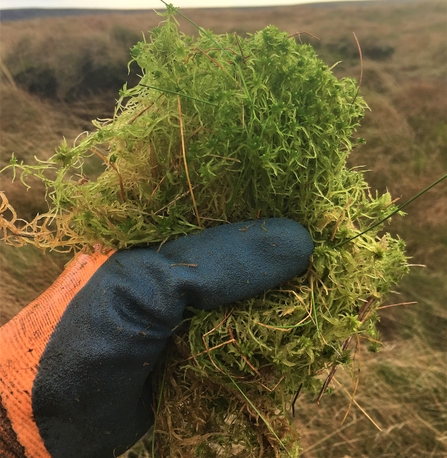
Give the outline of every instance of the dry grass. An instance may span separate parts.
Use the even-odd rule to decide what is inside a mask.
[[[393,298],[398,302],[410,299],[419,301],[418,306],[405,306],[383,310],[382,329],[384,347],[380,355],[361,352],[359,359],[360,372],[352,374],[338,372],[335,379],[343,385],[334,384],[334,395],[324,398],[320,409],[305,400],[298,411],[297,423],[302,434],[303,458],[351,457],[445,457],[447,438],[445,434],[447,389],[445,382],[445,345],[444,336],[446,331],[447,317],[436,305],[436,298],[446,297],[447,289],[440,275],[432,275],[426,272],[414,272],[403,286],[404,294]],[[357,404],[350,405],[350,397],[354,393]],[[413,294],[418,287],[421,294]],[[354,374],[354,383],[350,378]]]
[[[1,290],[0,323],[2,324],[8,321],[21,310],[23,306],[35,299],[39,294],[47,288],[63,269],[65,263],[69,261],[68,257],[60,254],[44,255],[43,253],[31,246],[23,247],[19,249],[1,244],[0,249],[1,281],[0,286]]]
[[[367,176],[373,190],[387,188],[403,202],[447,170],[447,117],[445,108],[447,65],[447,12],[443,1],[418,3],[347,5],[334,8],[320,8],[308,6],[252,10],[207,10],[185,11],[194,21],[216,32],[235,30],[239,33],[255,31],[271,23],[288,32],[307,31],[319,37],[319,42],[303,33],[302,40],[311,42],[329,65],[343,59],[336,69],[337,75],[359,75],[359,64],[352,32],[356,33],[365,52],[363,94],[373,110],[366,117],[361,133],[368,142],[351,157],[352,166],[364,165],[370,172]],[[447,197],[446,188],[444,183],[410,206],[406,219],[395,219],[390,227],[408,241],[408,250],[415,264],[426,264],[427,268],[415,268],[391,302],[418,301],[417,305],[383,309],[381,330],[386,344],[380,355],[360,351],[361,372],[357,387],[342,370],[337,371],[333,395],[324,398],[320,408],[303,396],[296,405],[296,424],[301,435],[302,457],[307,458],[369,457],[442,458],[447,454],[446,379],[446,347],[447,317],[445,312],[447,261]],[[127,61],[126,44],[118,49],[119,37],[133,37],[159,23],[153,13],[141,15],[121,15],[44,19],[2,24],[2,45],[0,56],[8,75],[1,74],[1,164],[5,163],[13,150],[19,157],[49,157],[64,135],[70,140],[88,127],[88,120],[110,114],[113,106],[113,96],[68,101],[67,94],[84,95],[89,92],[79,75],[89,50],[92,69],[110,69]],[[16,251],[2,247],[0,253],[2,267],[0,323],[6,321],[48,285],[62,268],[65,259],[28,251]],[[24,87],[30,89],[17,75],[32,66],[49,70],[58,82],[57,91],[43,99],[24,91]],[[36,191],[25,193],[22,187],[2,181],[1,186],[26,216],[41,210],[42,195]],[[344,390],[356,395],[344,422],[350,402]],[[21,66],[10,56],[23,55]],[[189,25],[184,25],[185,34],[194,32]],[[31,52],[24,52],[26,43],[31,43]],[[40,271],[39,279],[31,273]]]

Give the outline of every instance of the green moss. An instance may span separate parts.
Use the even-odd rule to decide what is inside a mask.
[[[235,34],[217,35],[201,30],[198,39],[180,34],[171,8],[164,22],[131,50],[132,61],[141,67],[141,81],[135,86],[122,88],[113,119],[94,122],[97,130],[82,138],[74,147],[63,145],[50,160],[34,166],[13,163],[16,171],[40,176],[46,184],[51,220],[58,230],[43,237],[37,221],[27,227],[29,237],[8,236],[11,243],[30,242],[49,248],[82,248],[98,244],[121,249],[158,242],[218,224],[258,218],[284,216],[299,221],[310,231],[316,247],[308,274],[260,297],[249,300],[233,308],[206,313],[193,311],[189,323],[167,355],[166,376],[153,379],[161,398],[157,420],[160,429],[176,431],[176,435],[157,434],[158,446],[171,456],[209,448],[210,437],[227,437],[227,444],[219,444],[220,453],[230,453],[232,444],[243,444],[244,450],[271,450],[289,457],[298,453],[297,437],[285,412],[299,386],[314,393],[321,389],[320,371],[335,364],[350,364],[350,353],[342,346],[347,339],[358,334],[376,342],[377,308],[408,269],[402,240],[381,232],[383,224],[361,233],[396,210],[389,194],[372,197],[362,174],[345,166],[350,151],[363,140],[354,137],[367,105],[358,93],[357,82],[350,78],[337,79],[308,44],[300,44],[273,26],[241,39]],[[94,155],[103,158],[104,170],[98,177],[87,176],[87,165]],[[46,177],[48,169],[56,173],[54,180]],[[369,309],[360,313],[366,303]]]

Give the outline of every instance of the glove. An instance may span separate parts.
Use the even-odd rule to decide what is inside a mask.
[[[9,322],[0,329],[0,457],[65,458],[100,458],[115,457],[125,452],[147,431],[153,422],[150,387],[150,373],[173,330],[180,324],[186,306],[207,310],[257,295],[304,272],[314,247],[309,234],[299,223],[286,219],[270,219],[220,226],[165,243],[162,247],[137,248],[109,253],[79,254],[50,288]]]

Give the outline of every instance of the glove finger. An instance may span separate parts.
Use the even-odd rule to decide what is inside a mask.
[[[168,279],[171,293],[174,297],[180,297],[183,303],[198,308],[207,310],[255,296],[301,274],[307,269],[314,246],[309,232],[298,222],[283,218],[274,218],[265,220],[244,222],[215,227],[204,231],[196,235],[184,237],[163,245],[157,254],[157,259],[153,261],[162,272],[163,283]]]

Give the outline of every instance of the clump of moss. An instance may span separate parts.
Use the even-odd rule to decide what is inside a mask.
[[[173,341],[159,375],[154,377],[157,417],[155,440],[158,456],[297,456],[299,443],[286,412],[298,388],[316,393],[327,388],[319,377],[324,369],[350,363],[349,340],[360,335],[377,345],[376,311],[390,290],[408,270],[402,240],[381,232],[383,224],[364,231],[396,210],[389,194],[372,196],[361,172],[346,168],[347,156],[363,140],[353,137],[367,106],[358,92],[357,82],[351,78],[337,79],[311,48],[271,26],[243,39],[235,34],[217,35],[200,29],[197,39],[179,33],[175,9],[169,5],[164,22],[131,50],[132,61],[141,67],[141,81],[134,87],[123,87],[113,118],[94,122],[97,129],[70,146],[64,143],[50,160],[31,166],[12,162],[24,181],[29,174],[37,175],[46,183],[49,212],[24,225],[16,224],[16,216],[0,219],[5,239],[12,243],[30,243],[49,249],[84,249],[98,243],[119,249],[158,242],[215,225],[257,218],[286,217],[299,221],[310,231],[316,247],[308,274],[263,295],[228,308],[206,313],[192,310],[186,326]],[[101,158],[105,167],[95,179],[85,172],[92,156]],[[4,197],[4,216],[12,210]]]

